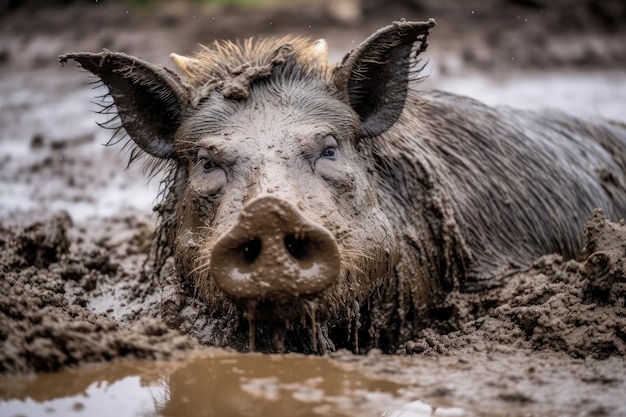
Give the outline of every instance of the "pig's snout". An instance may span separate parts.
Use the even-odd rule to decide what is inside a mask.
[[[340,270],[340,256],[337,244],[332,234],[325,228],[305,218],[301,212],[286,200],[270,196],[263,196],[249,203],[240,214],[237,223],[217,241],[212,250],[210,261],[210,274],[219,287],[236,299],[257,300],[290,297],[315,294],[327,288],[336,281]]]

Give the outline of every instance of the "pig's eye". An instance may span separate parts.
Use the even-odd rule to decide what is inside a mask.
[[[204,197],[215,198],[219,197],[221,190],[227,185],[228,179],[225,171],[222,166],[218,165],[209,158],[205,157],[201,157],[194,166],[190,176],[190,184],[195,193]]]
[[[337,153],[337,149],[334,147],[328,147],[321,153],[320,157],[333,160],[336,158]]]
[[[209,172],[217,168],[219,166],[212,161],[210,160],[204,160],[202,163],[203,170],[206,172]]]

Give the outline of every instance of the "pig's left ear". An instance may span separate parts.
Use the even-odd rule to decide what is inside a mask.
[[[60,56],[61,64],[74,59],[81,66],[95,75],[107,86],[114,102],[123,127],[132,139],[142,150],[155,157],[165,159],[174,157],[174,135],[180,125],[183,112],[189,104],[189,93],[177,75],[168,69],[126,54],[104,50],[100,53],[71,53]]]
[[[344,93],[350,105],[361,118],[363,131],[361,133],[363,137],[374,137],[385,131],[395,123],[404,107],[411,71],[415,67],[417,55],[426,49],[428,32],[436,24],[433,18],[425,22],[409,22],[404,20],[398,21],[377,31],[346,56],[333,74],[333,80],[337,88]]]

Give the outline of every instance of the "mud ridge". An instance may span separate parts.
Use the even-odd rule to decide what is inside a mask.
[[[624,356],[626,352],[626,310],[625,305],[626,287],[625,283],[626,227],[623,221],[614,224],[605,218],[598,208],[584,228],[584,246],[580,261],[566,260],[554,254],[540,258],[529,268],[511,275],[504,287],[481,294],[450,293],[444,305],[434,311],[435,318],[416,340],[410,342],[398,353],[413,353],[425,355],[443,355],[468,351],[488,351],[504,346],[541,351],[563,352],[574,358],[605,359],[612,356]]]

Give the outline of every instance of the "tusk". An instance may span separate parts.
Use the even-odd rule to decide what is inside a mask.
[[[188,80],[193,80],[197,73],[197,69],[199,65],[199,61],[197,59],[183,56],[175,53],[170,53],[169,57]]]
[[[313,45],[310,50],[311,57],[313,61],[317,61],[324,66],[328,60],[328,45],[325,39],[318,39]]]

